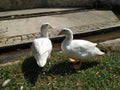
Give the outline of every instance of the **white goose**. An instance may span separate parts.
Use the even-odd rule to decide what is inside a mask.
[[[36,60],[37,63],[39,67],[44,67],[47,62],[47,59],[50,54],[52,50],[52,45],[51,41],[48,37],[48,32],[46,32],[50,29],[52,29],[51,25],[48,23],[46,23],[42,25],[41,28],[41,37],[34,40],[32,44],[31,48],[33,55]]]
[[[94,43],[90,42],[91,41],[83,40],[76,40],[78,39],[74,40],[73,39],[73,33],[70,29],[66,28],[63,28],[59,34],[60,35],[65,35],[66,38],[64,40],[61,45],[61,48],[64,53],[68,56],[70,61],[74,63],[74,65],[72,66],[76,69],[79,69],[81,66],[82,62],[81,61],[79,66],[78,67],[75,63],[76,63],[81,60],[78,59],[85,59],[92,56],[98,55],[102,55],[105,53],[101,51],[95,46],[98,44]]]

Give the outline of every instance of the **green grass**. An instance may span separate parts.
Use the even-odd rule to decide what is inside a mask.
[[[23,90],[82,90],[120,90],[120,50],[111,50],[111,52],[109,51],[106,55],[99,57],[94,57],[85,62],[83,62],[81,69],[78,71],[74,70],[71,66],[71,63],[68,62],[68,58],[61,53],[57,52],[53,52],[51,57],[48,61],[46,66],[43,68],[39,68],[36,63],[33,57],[31,57],[27,58],[16,64],[11,65],[3,66],[0,67],[0,83],[9,78],[11,79],[11,82],[5,87],[1,89],[6,90],[20,90],[20,87],[23,86]]]

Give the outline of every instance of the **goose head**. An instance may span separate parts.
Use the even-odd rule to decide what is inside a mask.
[[[52,29],[53,27],[48,23],[44,23],[43,25],[42,23],[41,30],[41,35],[45,37],[48,37],[48,30]]]
[[[72,40],[73,38],[73,33],[71,29],[67,28],[63,28],[60,32],[59,35],[65,35],[67,41],[68,40]]]

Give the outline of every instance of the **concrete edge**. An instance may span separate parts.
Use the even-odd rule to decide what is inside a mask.
[[[113,32],[116,31],[120,31],[120,26],[118,25],[119,26],[116,26],[112,27],[114,26],[110,27],[101,29],[95,30],[89,32],[79,33],[74,33],[74,36],[77,35],[75,36],[79,35],[80,37],[84,37],[93,35],[97,35],[103,33]],[[15,49],[20,48],[26,48],[30,47],[33,40],[29,40],[29,41],[21,43],[17,43],[13,45],[14,44],[9,44],[5,46],[1,46],[0,49],[0,51],[4,52],[3,51],[5,50],[6,52],[8,49],[8,51],[12,49],[10,48],[14,49],[13,48]],[[64,38],[64,36],[60,36],[56,37],[50,38],[52,42],[56,43],[61,42]],[[7,50],[6,51],[6,49],[7,49]],[[0,52],[0,53],[1,53],[2,52]]]
[[[5,20],[9,20],[16,19],[27,18],[36,17],[40,16],[38,17],[43,16],[53,15],[64,14],[69,13],[76,12],[84,10],[85,10],[85,11],[90,9],[80,8],[68,8],[70,9],[66,9],[62,10],[64,9],[59,10],[55,10],[51,11],[52,10],[48,11],[50,10],[43,12],[29,13],[24,13],[18,14],[8,15],[2,16],[0,17],[0,21]]]
[[[107,40],[109,41],[100,42],[99,45],[102,45],[111,47],[112,49],[113,50],[117,48],[120,48],[120,38],[116,38],[118,39]],[[0,64],[0,66],[4,66],[16,64],[20,62],[20,59],[19,61],[9,62],[8,62],[4,64]]]

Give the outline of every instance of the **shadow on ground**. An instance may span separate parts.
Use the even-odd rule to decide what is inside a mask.
[[[49,74],[60,75],[64,76],[65,75],[76,73],[76,71],[72,66],[74,65],[72,63],[65,61],[67,62],[62,62],[54,65],[50,68],[48,72]],[[78,70],[85,70],[89,68],[91,68],[98,65],[100,63],[96,61],[91,61],[93,62],[83,62],[81,68]]]
[[[85,61],[87,62],[83,62],[81,67],[80,70],[85,70],[89,68],[91,68],[98,65],[99,63],[100,65],[100,62],[94,61],[88,62],[90,61]]]
[[[54,65],[51,67],[50,68],[48,72],[50,74],[59,75],[63,75],[64,77],[64,75],[76,73],[76,71],[72,68],[71,67],[72,63],[65,61],[67,62],[62,62]]]
[[[23,63],[22,64],[22,72],[26,81],[28,81],[30,84],[35,85],[36,81],[37,83],[38,76],[44,72],[48,75],[59,75],[63,76],[76,73],[77,71],[71,66],[74,65],[70,62],[66,61],[55,64],[53,66],[49,67],[50,66],[45,66],[44,69],[39,67],[36,62],[36,60],[32,57],[25,59]],[[83,62],[81,67],[80,70],[85,70],[89,68],[91,68],[98,65],[99,63],[95,61],[91,62]]]
[[[32,84],[32,85],[36,85],[35,84],[38,78],[38,75],[42,72],[42,68],[41,68],[37,65],[36,60],[32,57],[25,59],[23,63],[22,64],[22,69],[21,67],[22,71],[22,72],[24,76],[25,80],[26,80]]]

